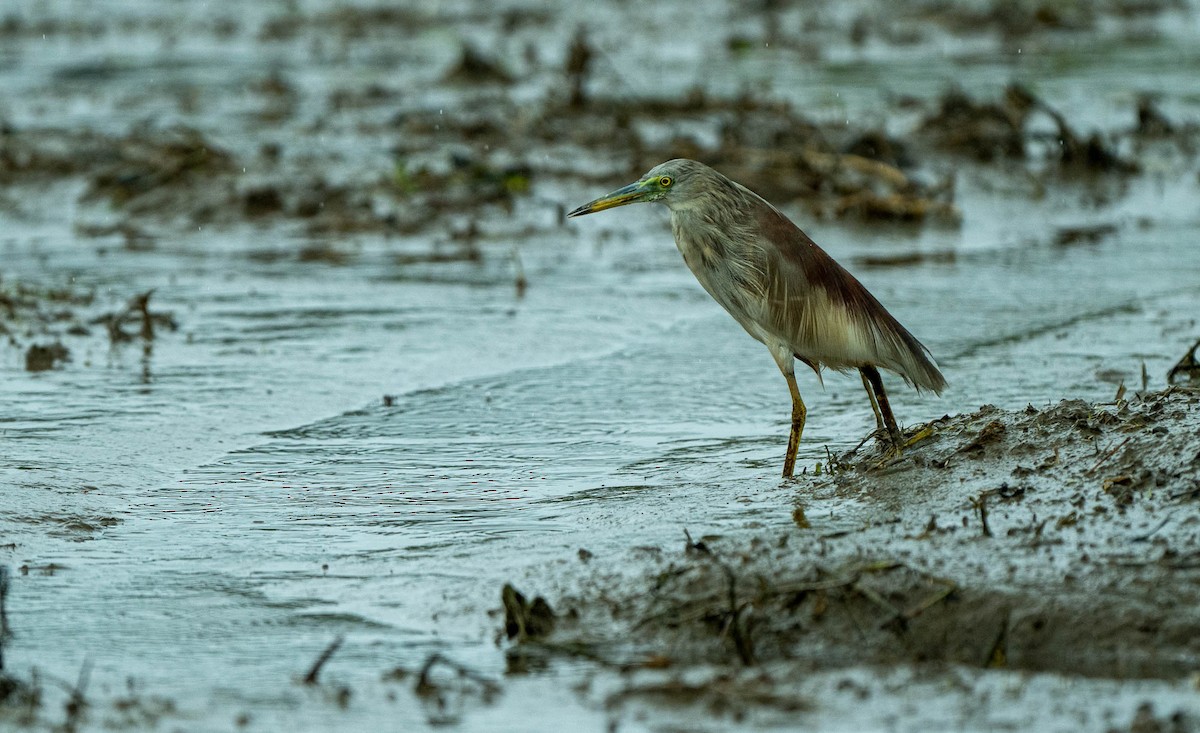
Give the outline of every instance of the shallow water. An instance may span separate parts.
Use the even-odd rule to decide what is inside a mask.
[[[2,350],[0,561],[17,568],[8,608],[16,639],[5,649],[8,667],[72,681],[86,659],[92,663],[90,691],[101,699],[123,694],[130,678],[144,695],[172,699],[187,730],[228,730],[243,712],[257,729],[407,728],[437,717],[402,684],[380,679],[395,666],[413,669],[435,650],[499,679],[506,663],[496,643],[499,588],[507,580],[534,593],[544,573],[571,574],[579,548],[636,566],[636,547],[676,548],[686,527],[696,537],[790,524],[796,487],[776,477],[786,439],[787,391],[768,354],[702,293],[672,247],[665,212],[645,206],[549,227],[554,206],[592,199],[596,187],[581,181],[566,188],[544,182],[510,218],[484,222],[483,261],[403,265],[393,256],[428,239],[355,236],[353,255],[343,267],[299,262],[289,254],[302,242],[266,226],[165,236],[151,252],[133,252],[78,237],[52,201],[71,199],[55,187],[20,202],[30,218],[8,220],[1,244],[4,280],[70,283],[118,306],[133,293],[156,287],[153,306],[174,313],[183,327],[142,346],[94,347],[60,371],[26,374],[19,350]],[[1082,187],[1069,183],[1033,202],[967,170],[958,183],[961,229],[881,230],[822,222],[804,226],[931,348],[951,383],[941,399],[916,395],[890,379],[896,415],[907,425],[989,403],[1011,408],[1068,398],[1111,399],[1120,380],[1139,388],[1143,363],[1153,388],[1196,336],[1200,274],[1195,166],[1188,162],[1131,180],[1103,207]],[[1166,109],[1186,110],[1200,99],[1200,80],[1182,70],[1128,81],[1127,69],[1175,57],[1176,36],[1155,47],[1117,44],[1109,54],[1069,53],[1069,75],[1056,62],[1005,58],[969,67],[972,80],[998,86],[1015,74],[1063,94],[1054,101],[1102,127],[1143,83],[1168,91]],[[880,89],[932,96],[945,81],[884,60],[818,62],[810,85],[782,90],[792,60],[755,53],[713,86],[774,78],[776,89],[827,114],[878,104]],[[525,730],[608,720],[569,690],[574,665],[564,664],[543,676],[509,677],[497,703],[464,702],[462,730]],[[811,412],[799,463],[806,468],[858,443],[873,423],[858,377],[804,374],[800,382]],[[109,86],[131,96],[148,79],[165,84],[176,74],[203,86],[205,75],[240,67],[240,56],[212,57],[230,45],[253,56],[263,51],[243,38],[223,44],[123,49],[121,78]],[[67,84],[55,93],[76,102],[68,121],[118,129],[167,102],[160,90],[122,115]],[[70,62],[26,39],[0,85],[13,91],[37,80],[30,68],[61,79]],[[322,676],[354,690],[345,710],[324,692],[293,684],[325,645],[338,634],[347,639]],[[1118,224],[1116,233],[1094,244],[1054,246],[1055,227],[1099,221]],[[891,268],[855,265],[866,255],[953,251],[954,260]],[[230,145],[239,145],[232,101],[194,116]],[[346,145],[345,170],[371,161],[374,143],[332,134],[326,145]],[[114,53],[107,38],[59,40],[84,59]],[[2,111],[19,125],[50,114],[25,97]],[[406,52],[425,58],[451,58],[452,39],[423,40]],[[692,50],[681,51],[669,83],[687,88]],[[513,241],[531,285],[520,299],[514,287]],[[311,75],[346,72],[354,58],[314,62]],[[200,55],[191,67],[160,66],[182,47]],[[832,526],[854,519],[849,505],[814,519]],[[440,93],[426,88],[411,105]]]

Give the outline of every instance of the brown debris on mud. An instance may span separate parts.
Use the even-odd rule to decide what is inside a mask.
[[[35,186],[60,180],[83,180],[77,229],[100,236],[120,234],[131,251],[154,247],[154,230],[243,225],[295,227],[308,237],[353,234],[404,235],[451,226],[456,216],[512,215],[519,199],[550,206],[538,189],[546,182],[592,180],[623,182],[672,157],[693,157],[716,167],[779,205],[801,204],[818,217],[881,223],[959,224],[962,215],[955,201],[956,157],[987,165],[1005,161],[1060,174],[1132,175],[1142,166],[1126,149],[1164,141],[1193,146],[1196,128],[1169,120],[1147,95],[1139,98],[1128,130],[1079,132],[1079,124],[1020,84],[1010,84],[999,101],[976,100],[955,89],[946,93],[912,130],[885,131],[878,126],[816,120],[771,95],[747,92],[721,96],[699,86],[685,93],[640,96],[592,91],[598,51],[582,28],[564,42],[562,64],[550,73],[531,60],[523,72],[511,70],[498,50],[465,44],[441,81],[460,98],[460,105],[406,106],[399,91],[379,86],[325,90],[317,97],[277,73],[248,87],[261,98],[265,116],[284,120],[289,127],[248,131],[249,141],[200,127],[135,125],[125,133],[7,126],[0,130],[0,183]],[[383,141],[388,152],[372,167],[347,176],[341,149],[311,151],[332,116],[353,119],[360,133]],[[513,89],[530,82],[552,85],[537,101],[516,100]],[[312,126],[296,127],[295,109],[321,110]],[[581,153],[602,164],[588,168],[569,165]],[[286,149],[277,139],[281,128],[290,130]]]
[[[1197,351],[1200,347],[1200,340],[1198,340],[1169,371],[1167,377],[1168,384],[1193,387],[1200,387],[1200,361],[1197,357]]]
[[[675,138],[666,146],[649,147],[638,152],[638,173],[663,160],[679,157],[697,158],[715,166],[734,179],[744,183],[769,200],[785,203],[803,201],[815,215],[827,218],[888,221],[957,223],[961,216],[954,204],[952,178],[929,183],[907,157],[897,155],[903,144],[873,130],[855,130],[849,134],[817,126],[782,104],[774,108],[747,101],[718,126],[721,144],[716,150],[704,150],[688,139]]]
[[[151,309],[149,305],[153,290],[132,296],[125,304],[102,311],[108,298],[100,299],[94,290],[72,286],[50,287],[31,282],[0,283],[0,334],[10,347],[24,349],[24,370],[31,372],[52,370],[72,362],[72,352],[86,351],[100,333],[105,335],[109,346],[114,348],[126,343],[139,342],[147,346],[154,340],[157,332],[178,330],[179,325],[173,313]]]
[[[729,675],[760,668],[771,681],[867,665],[887,669],[949,664],[977,670],[1002,669],[1099,679],[1188,679],[1200,654],[1200,592],[1195,582],[1200,566],[1200,537],[1194,506],[1200,498],[1200,392],[1172,388],[1105,405],[1068,400],[1047,408],[1006,411],[987,406],[971,414],[944,418],[908,431],[909,445],[899,456],[882,447],[861,448],[834,459],[819,476],[798,481],[796,530],[742,540],[711,538],[687,545],[633,582],[595,570],[583,590],[552,602],[565,612],[543,649],[584,649],[617,669],[665,669],[652,686],[679,685],[689,669],[719,670],[711,679],[729,696]],[[825,503],[860,503],[862,514],[827,526],[808,518],[825,515]],[[754,695],[775,689],[776,682],[763,682]],[[698,696],[693,680],[686,695]]]
[[[1103,173],[1132,174],[1140,171],[1140,164],[1117,152],[1114,142],[1098,132],[1082,136],[1060,111],[1020,84],[1010,84],[1005,89],[1001,99],[996,102],[974,100],[957,88],[947,91],[940,100],[939,108],[921,123],[919,135],[940,149],[982,162],[1006,159],[1041,162],[1063,173]],[[1141,102],[1138,109],[1138,127],[1120,134],[1128,136],[1139,132],[1146,124],[1146,102]],[[1053,130],[1046,133],[1038,133],[1030,121],[1039,115],[1048,119]],[[1160,113],[1157,129],[1167,129],[1170,124]]]

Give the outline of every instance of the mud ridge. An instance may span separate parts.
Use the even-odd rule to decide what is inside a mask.
[[[874,444],[837,457],[817,476],[798,479],[793,531],[742,538],[706,537],[666,552],[656,568],[631,580],[592,561],[582,588],[551,601],[558,615],[552,633],[514,645],[512,654],[549,653],[595,658],[617,669],[774,669],[798,675],[869,665],[885,668],[951,665],[1113,679],[1186,679],[1200,659],[1200,591],[1200,534],[1193,516],[1200,496],[1200,392],[1173,388],[1104,405],[1068,400],[1043,408],[1008,411],[986,406],[971,414],[948,417],[908,430],[909,446],[899,455]],[[828,514],[828,502],[859,501],[862,513],[831,528],[815,518]]]

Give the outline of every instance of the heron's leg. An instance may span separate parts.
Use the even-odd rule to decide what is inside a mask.
[[[787,382],[792,400],[792,417],[788,445],[782,474],[784,478],[792,477],[794,471],[796,457],[805,422],[807,411],[800,394],[794,373],[794,355],[792,351],[787,345],[780,342],[767,341],[766,344]]]
[[[874,392],[865,372],[860,367],[860,375],[862,379],[864,387],[867,393],[876,419],[877,427],[877,432],[884,430],[884,422]]]
[[[793,475],[797,453],[806,419],[806,408],[799,392],[797,383],[794,374],[785,371],[785,375],[793,402],[791,426],[782,476],[786,478]]]
[[[902,443],[902,435],[896,423],[878,370],[873,366],[866,366],[861,368],[861,372],[873,389],[874,396],[890,437],[895,447],[899,448]]]

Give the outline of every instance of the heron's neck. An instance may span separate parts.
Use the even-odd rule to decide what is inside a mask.
[[[739,196],[734,196],[711,194],[704,194],[681,201],[668,202],[674,224],[689,229],[704,229],[727,230],[733,228],[739,228],[744,224],[745,212],[752,210]]]

